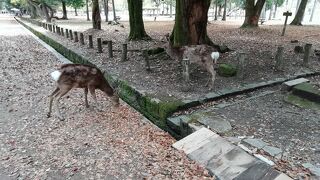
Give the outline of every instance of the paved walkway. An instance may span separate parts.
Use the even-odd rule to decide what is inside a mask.
[[[74,90],[61,100],[62,113],[66,116],[66,121],[59,121],[57,117],[46,118],[47,106],[47,97],[54,88],[54,82],[49,78],[49,73],[59,66],[59,60],[31,36],[24,28],[14,21],[12,17],[0,17],[0,92],[0,179],[10,178],[15,179],[138,179],[154,177],[156,179],[181,179],[185,178],[194,179],[203,179],[208,173],[194,162],[189,160],[183,153],[176,150],[170,146],[176,141],[170,136],[147,121],[138,113],[123,103],[119,108],[113,108],[106,97],[99,93],[98,100],[105,109],[101,112],[96,111],[94,107],[87,109],[84,106],[83,90]],[[93,103],[90,97],[89,102]]]

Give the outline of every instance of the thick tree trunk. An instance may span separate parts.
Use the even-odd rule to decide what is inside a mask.
[[[45,3],[41,3],[40,7],[45,17],[46,21],[47,22],[51,22],[51,17],[49,13],[48,7]]]
[[[34,19],[39,17],[37,10],[37,6],[29,0],[27,0],[27,3],[29,7],[30,13],[31,18]]]
[[[108,22],[109,21],[108,16],[108,10],[109,12],[108,5],[108,0],[103,0],[104,6],[105,18],[105,22]]]
[[[116,13],[115,8],[114,0],[112,0],[113,14],[114,18],[112,19],[116,22],[117,21],[116,17]],[[141,7],[141,11],[142,13],[142,9]],[[139,3],[138,1],[137,3]]]
[[[75,14],[75,16],[78,16],[77,9],[78,8],[74,8]]]
[[[101,19],[99,7],[99,1],[97,0],[93,0],[92,5],[92,15],[93,29],[97,29],[100,30],[101,28]]]
[[[66,3],[64,0],[60,1],[62,2],[62,7],[63,15],[61,19],[68,19],[67,16]]]
[[[308,0],[301,0],[301,4],[300,2],[299,8],[296,14],[294,19],[293,20],[290,24],[291,25],[302,25],[302,22],[304,15],[305,10]]]
[[[88,0],[86,0],[86,11],[87,17],[87,21],[90,21],[89,14],[89,7]]]
[[[222,21],[226,21],[226,10],[227,4],[227,0],[224,0],[224,8]]]
[[[257,2],[255,5],[255,0],[246,0],[245,9],[245,19],[243,25],[240,27],[258,27],[258,24],[261,12],[263,7],[266,0],[257,0]]]
[[[144,24],[142,16],[142,4],[143,4],[142,0],[127,0],[128,3],[129,17],[130,31],[128,39],[130,40],[134,40],[149,39],[150,37],[146,34],[144,26]]]
[[[174,47],[178,47],[186,45],[207,44],[212,44],[211,40],[207,37],[207,32],[208,10],[210,6],[210,0],[176,0],[176,10],[175,23],[173,31],[170,38],[171,42]]]

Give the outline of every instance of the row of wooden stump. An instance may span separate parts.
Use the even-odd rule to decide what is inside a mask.
[[[80,42],[81,45],[85,45],[84,36],[84,35],[82,32],[78,33],[77,31],[73,31],[70,29],[64,29],[54,24],[42,23],[41,25],[44,29],[49,30],[49,31],[65,37],[68,38],[70,38],[70,40],[74,40],[74,42]],[[123,61],[127,61],[127,52],[128,52],[126,43],[125,43],[123,44],[122,45],[122,53],[121,60]],[[109,40],[108,42],[107,40],[108,50],[108,54],[109,58],[113,58],[113,44],[111,40]],[[102,38],[97,38],[97,47],[98,53],[103,53],[102,42]],[[92,35],[88,35],[88,43],[89,41],[88,47],[90,48],[94,48],[93,45],[93,37]]]

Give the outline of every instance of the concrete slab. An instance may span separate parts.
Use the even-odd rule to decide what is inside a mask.
[[[238,147],[234,147],[233,149],[224,155],[217,157],[213,157],[209,160],[207,165],[207,169],[214,174],[221,180],[234,179],[249,168],[255,165],[258,161],[258,160],[242,150],[242,149]]]
[[[290,178],[290,177],[283,173],[282,173],[273,180],[292,180],[292,178]]]
[[[276,147],[270,146],[266,146],[262,149],[270,155],[274,157],[280,154],[281,152],[282,154],[282,150]]]
[[[218,133],[224,133],[230,131],[232,128],[230,123],[226,120],[219,117],[218,117],[211,115],[203,114],[199,114],[199,119],[198,117],[197,121],[207,126],[211,129]]]
[[[310,163],[305,163],[303,164],[302,165],[302,166],[310,170],[311,174],[315,175],[315,176],[319,177],[320,180],[320,168],[319,168],[315,166]]]
[[[278,172],[272,169],[272,167],[267,164],[262,162],[263,161],[258,161],[257,163],[252,166],[235,178],[233,179],[236,180],[261,180],[262,178],[269,179],[267,180],[273,179],[278,176],[279,173]],[[273,173],[273,171],[274,171],[278,174]]]
[[[285,87],[292,88],[292,87],[302,83],[309,82],[309,80],[305,78],[297,78],[299,79],[290,80],[292,81],[287,81],[283,83],[285,86]]]
[[[242,140],[242,142],[243,144],[251,146],[256,148],[261,149],[266,146],[269,145],[260,139],[250,138],[249,138],[247,139]]]
[[[177,142],[172,145],[175,148],[179,150],[183,150],[187,155],[200,147],[205,144],[209,142],[209,141],[206,140],[210,137],[219,137],[218,135],[206,128],[201,128],[201,129],[184,138]]]

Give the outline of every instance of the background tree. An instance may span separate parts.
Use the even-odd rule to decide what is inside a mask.
[[[107,22],[109,21],[108,18],[109,20],[108,15],[109,11],[108,4],[109,1],[107,0],[103,0],[104,9],[105,17],[105,22]]]
[[[227,9],[226,11],[227,7],[227,0],[224,0],[224,10],[223,14],[222,21],[226,21],[226,13]]]
[[[77,13],[77,9],[78,9],[84,6],[85,4],[83,0],[69,0],[68,2],[70,6],[74,8],[75,12],[75,16],[79,15]]]
[[[134,40],[149,39],[150,37],[146,34],[143,21],[142,14],[142,7],[143,3],[142,0],[127,0],[128,3],[129,17],[130,31],[128,39],[130,40]]]
[[[299,6],[298,10],[293,20],[290,24],[291,25],[300,25],[301,27],[302,23],[302,22],[304,15],[305,10],[308,0],[301,0],[301,2]]]
[[[263,7],[266,0],[257,0],[256,4],[255,1],[256,0],[246,0],[245,5],[245,18],[244,22],[241,27],[258,27],[258,24],[261,12]]]
[[[97,0],[93,0],[92,3],[92,17],[93,29],[97,29],[100,30],[101,28],[101,19],[99,5],[99,1]]]
[[[87,21],[90,21],[89,14],[89,0],[86,0],[86,9]]]
[[[63,15],[61,19],[66,19],[64,20],[68,19],[67,16],[66,4],[66,0],[61,0],[62,5],[62,9]]]
[[[172,34],[171,33],[170,40],[174,47],[177,47],[185,45],[200,44],[212,44],[211,40],[207,37],[207,29],[208,11],[210,4],[210,0],[176,0],[176,10],[175,23]]]

